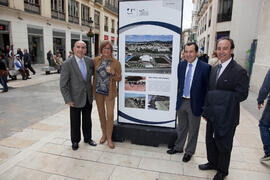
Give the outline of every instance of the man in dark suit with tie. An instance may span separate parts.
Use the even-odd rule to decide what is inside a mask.
[[[187,162],[190,160],[196,149],[198,134],[199,129],[202,110],[204,103],[205,95],[207,91],[208,83],[211,67],[210,65],[201,61],[197,59],[198,47],[196,43],[189,43],[184,46],[185,56],[185,61],[181,61],[178,66],[178,91],[176,108],[178,117],[177,139],[173,148],[167,151],[168,154],[182,153],[188,133],[188,141],[185,149],[185,153],[182,160],[183,162]]]
[[[233,138],[235,133],[236,127],[239,123],[240,106],[240,102],[245,100],[248,96],[249,84],[249,79],[246,71],[232,58],[234,49],[234,43],[232,39],[226,38],[220,38],[217,43],[217,56],[221,63],[221,64],[213,68],[210,75],[208,94],[206,100],[206,105],[204,108],[203,116],[207,120],[206,131],[206,146],[208,163],[199,165],[199,169],[204,170],[218,170],[213,180],[223,180],[228,173],[231,152],[233,144]],[[208,104],[210,99],[214,105]],[[231,113],[220,113],[222,112],[229,112]],[[214,92],[214,96],[210,97]],[[224,98],[217,98],[222,96]],[[213,101],[214,97],[217,99]]]
[[[92,139],[92,124],[91,119],[92,103],[93,99],[92,94],[92,77],[94,69],[94,65],[93,60],[86,56],[86,44],[82,41],[77,41],[74,45],[73,51],[75,55],[70,58],[63,63],[62,68],[60,79],[60,87],[62,95],[66,104],[70,105],[70,117],[71,135],[72,149],[76,151],[79,147],[78,143],[80,142],[81,138],[80,123],[81,125],[81,113],[82,115],[82,127],[84,139],[84,142],[90,144],[88,145],[96,146],[96,143]]]

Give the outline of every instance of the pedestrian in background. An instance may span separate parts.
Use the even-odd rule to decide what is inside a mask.
[[[47,58],[49,65],[50,66],[51,66],[51,62],[53,58],[53,55],[50,49],[47,53]]]
[[[14,68],[14,60],[16,59],[14,55],[13,45],[11,45],[9,51],[8,55],[9,67],[7,68],[12,69]]]
[[[257,100],[259,110],[263,107],[264,103],[264,101],[267,97],[267,103],[264,110],[261,118],[259,122],[259,126],[261,137],[262,142],[265,155],[259,160],[263,161],[267,161],[270,160],[270,95],[269,97],[270,89],[270,69],[269,69],[266,75],[263,83],[260,89]]]
[[[210,76],[208,91],[202,116],[206,119],[207,123],[206,128],[206,146],[208,163],[199,165],[199,170],[218,170],[213,180],[223,180],[228,175],[231,153],[233,145],[233,140],[236,128],[239,123],[240,109],[240,102],[244,101],[248,97],[249,87],[249,79],[246,70],[241,67],[233,58],[234,46],[233,40],[228,38],[220,38],[217,43],[217,54],[221,64],[212,68]]]
[[[58,67],[58,73],[62,72],[61,71],[61,68],[63,63],[63,59],[61,53],[59,52],[55,58],[55,61]]]
[[[70,59],[73,55],[73,51],[69,51],[68,59],[69,57]]]
[[[27,49],[24,49],[24,53],[23,57],[24,61],[24,66],[25,68],[30,70],[33,74],[34,76],[36,72],[35,71],[32,67],[31,64],[31,57],[29,53],[28,54]]]
[[[215,49],[212,54],[210,61],[209,59],[209,64],[213,67],[219,64],[220,64],[220,62],[217,56],[217,53]]]
[[[14,61],[14,66],[16,71],[19,71],[22,77],[22,80],[25,80],[30,79],[29,71],[26,69],[25,68],[23,65],[22,60],[21,62],[20,55],[18,54],[16,54]]]
[[[21,49],[22,48],[17,48],[17,53],[15,53],[20,55],[20,59],[23,60],[23,53]]]
[[[176,106],[177,113],[178,119],[177,134],[177,138],[173,148],[167,151],[168,154],[183,153],[185,143],[188,135],[188,139],[185,150],[185,153],[182,159],[183,162],[188,162],[191,158],[194,153],[195,153],[200,124],[201,116],[203,110],[202,108],[204,104],[205,96],[207,91],[210,72],[211,66],[206,63],[202,61],[198,60],[197,56],[198,52],[198,48],[197,44],[192,42],[193,43],[188,43],[184,46],[185,56],[185,61],[181,61],[178,66],[178,90]]]
[[[7,78],[8,74],[8,70],[6,62],[4,58],[4,54],[1,54],[0,57],[0,83],[3,87],[3,91],[1,92],[6,92],[8,91]]]
[[[115,146],[112,140],[112,136],[114,117],[114,112],[115,98],[117,95],[117,85],[116,87],[117,82],[121,81],[122,76],[121,73],[121,65],[119,61],[113,57],[112,52],[113,54],[113,49],[112,45],[110,41],[103,41],[100,46],[101,57],[100,55],[94,59],[94,64],[95,68],[94,72],[93,89],[93,94],[95,97],[101,126],[102,132],[102,136],[100,140],[100,144],[103,144],[107,140],[109,147],[113,149]]]
[[[92,86],[91,81],[94,69],[94,65],[93,60],[86,56],[86,44],[82,41],[77,41],[74,45],[73,51],[75,55],[70,58],[63,63],[62,69],[60,77],[60,89],[65,102],[67,104],[70,106],[70,125],[71,135],[72,149],[76,151],[79,147],[79,143],[81,139],[81,113],[82,115],[82,127],[84,142],[92,146],[98,145],[92,139],[92,123],[91,119],[92,103],[93,99],[92,94]]]
[[[201,54],[198,59],[206,63],[208,63],[209,57],[207,54]]]
[[[181,57],[180,61],[184,61],[186,58],[185,57],[185,53],[184,48],[181,52]]]

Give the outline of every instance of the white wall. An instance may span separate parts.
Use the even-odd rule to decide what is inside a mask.
[[[261,9],[262,1],[264,0],[245,0],[244,4],[242,0],[234,0],[233,7],[231,26],[230,37],[234,40],[236,48],[235,49],[235,57],[238,62],[244,67],[245,67],[245,62],[249,60],[248,59],[247,50],[250,49],[251,44],[253,40],[253,39],[257,39],[258,33],[258,28],[259,14]]]
[[[14,53],[16,53],[17,48],[21,48],[23,50],[24,48],[28,49],[27,26],[25,23],[25,22],[19,20],[15,20],[10,23],[10,30],[11,34],[10,38],[11,40],[11,44],[13,44]]]
[[[250,87],[252,91],[258,92],[261,85],[264,79],[265,75],[267,71],[270,67],[269,53],[270,45],[270,10],[269,12],[270,6],[270,1],[268,0],[264,0],[260,8],[261,8],[259,25],[258,36],[258,41],[256,55],[255,62],[253,68],[253,72],[251,76],[251,78]]]

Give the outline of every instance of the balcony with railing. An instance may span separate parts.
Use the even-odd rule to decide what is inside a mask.
[[[208,0],[202,0],[198,11],[198,15],[202,15],[207,8],[208,2]]]
[[[88,20],[86,19],[82,19],[81,22],[83,26],[91,27],[91,25],[93,22],[91,18],[91,16]]]
[[[51,12],[51,17],[55,19],[59,19],[60,20],[65,21],[65,12],[61,12],[57,10],[52,9]]]
[[[95,3],[100,3],[98,4],[103,5],[103,0],[95,0]]]
[[[118,8],[114,6],[110,3],[107,1],[105,3],[105,8],[106,8],[115,13],[118,14]]]
[[[8,0],[0,0],[0,5],[7,6],[8,6]]]
[[[70,16],[69,14],[69,21],[70,23],[79,24],[79,18],[74,16]]]
[[[27,12],[36,14],[40,14],[40,4],[38,3],[33,3],[25,0],[24,3],[24,10]]]

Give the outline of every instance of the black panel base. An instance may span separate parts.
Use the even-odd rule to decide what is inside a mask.
[[[161,144],[167,144],[168,148],[172,148],[177,137],[176,129],[168,128],[154,127],[150,126],[146,126],[131,124],[127,124],[119,123],[116,121],[114,121],[114,125],[113,129],[112,140],[118,142],[122,142],[126,140],[131,140],[132,145],[133,144],[144,145],[158,147],[160,143]]]

